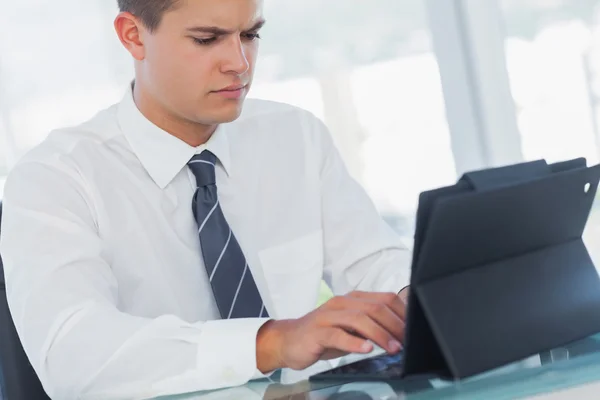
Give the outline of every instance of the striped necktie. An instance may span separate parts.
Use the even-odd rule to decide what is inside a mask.
[[[216,156],[209,151],[204,150],[201,154],[195,156],[188,162],[188,166],[195,175],[198,187],[194,196],[192,205],[194,216],[198,224],[198,229],[202,252],[206,269],[222,319],[269,317],[244,255],[220,207],[217,191],[215,172]]]

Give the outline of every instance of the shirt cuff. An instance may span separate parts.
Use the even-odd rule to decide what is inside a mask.
[[[202,325],[202,333],[198,344],[197,363],[198,369],[206,376],[211,376],[207,381],[213,380],[219,387],[243,385],[253,379],[267,378],[257,369],[256,348],[256,339],[259,330],[270,318],[255,318],[241,319],[218,320],[206,322]]]
[[[273,371],[267,374],[263,374],[258,368],[256,368],[254,374],[250,380],[255,380],[266,379],[272,376],[276,371]]]

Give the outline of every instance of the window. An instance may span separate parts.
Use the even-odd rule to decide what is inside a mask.
[[[582,156],[587,158],[588,165],[597,164],[600,158],[600,0],[502,0],[507,30],[506,49],[511,88],[518,112],[518,119],[522,140],[523,153],[526,159],[546,158],[549,162],[559,161]],[[600,210],[597,201],[586,227],[584,238],[595,264],[600,268]]]
[[[599,118],[600,110],[600,0],[571,1],[567,0],[503,0],[507,34],[506,43],[507,64],[511,83],[511,88],[518,112],[518,121],[522,139],[523,154],[528,160],[543,158],[554,161],[583,156],[587,158],[589,163],[598,163],[600,144]]]
[[[352,1],[342,0],[310,0],[299,2],[295,0],[266,0],[267,25],[264,29],[257,75],[251,97],[287,102],[309,110],[326,122],[351,173],[367,190],[386,219],[404,236],[412,236],[413,218],[419,193],[426,189],[453,182],[456,176],[437,62],[433,51],[423,2],[418,0],[397,1],[393,0]]]

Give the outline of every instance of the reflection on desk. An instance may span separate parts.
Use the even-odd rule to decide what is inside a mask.
[[[279,374],[275,374],[271,380],[254,381],[244,386],[217,391],[161,398],[171,400],[256,400],[260,399],[277,400],[392,400],[400,399],[419,400],[458,398],[462,400],[479,399],[491,400],[498,399],[521,399],[536,395],[579,386],[588,383],[600,381],[600,334],[526,359],[461,381],[447,381],[439,379],[425,379],[391,380],[384,382],[311,382],[305,381],[292,385],[285,385],[278,383]]]

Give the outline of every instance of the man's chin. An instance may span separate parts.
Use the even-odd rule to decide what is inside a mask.
[[[238,112],[227,116],[224,116],[219,123],[228,123],[232,122],[236,120],[240,117],[241,113],[242,112]]]
[[[233,122],[239,118],[242,112],[242,104],[240,101],[239,105],[233,106],[230,105],[219,109],[212,113],[213,120],[216,124],[227,123]]]

